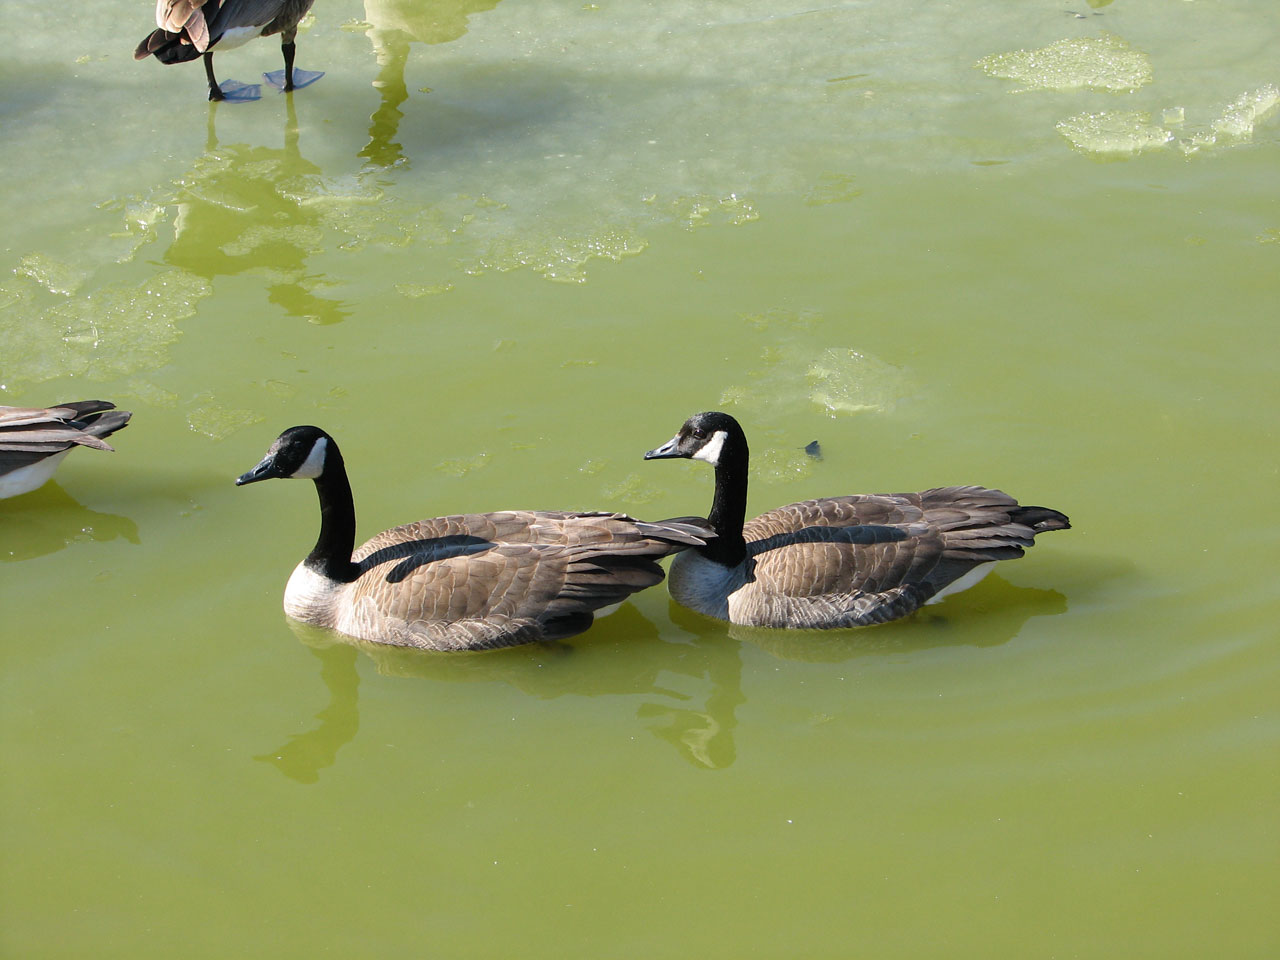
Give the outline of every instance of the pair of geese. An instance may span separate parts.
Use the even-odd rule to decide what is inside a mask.
[[[571,637],[588,629],[596,616],[665,577],[657,561],[674,554],[668,588],[678,602],[702,614],[744,625],[783,628],[830,628],[869,625],[905,617],[924,604],[975,584],[997,561],[1020,557],[1039,532],[1069,528],[1068,517],[1050,508],[1022,505],[1001,491],[974,486],[944,487],[911,494],[843,496],[792,503],[745,522],[749,452],[742,426],[728,413],[708,412],[692,416],[669,442],[644,454],[646,459],[690,458],[710,463],[715,469],[715,493],[709,516],[648,522],[608,512],[509,511],[440,517],[385,530],[355,550],[355,506],[342,455],[332,437],[315,426],[292,427],[279,436],[258,465],[235,480],[238,485],[276,478],[313,480],[319,497],[322,527],[315,546],[289,578],[283,605],[289,616],[366,640],[434,650],[484,649]],[[104,438],[128,424],[131,414],[105,401],[88,399],[48,408],[0,407],[0,498],[29,492],[48,480],[68,453],[79,446],[111,450]]]
[[[645,459],[688,458],[708,462],[715,470],[715,494],[709,515],[645,523],[620,513],[516,511],[438,517],[385,530],[355,549],[355,510],[343,458],[332,436],[314,426],[295,426],[281,433],[258,464],[235,480],[240,486],[273,478],[313,480],[318,494],[322,522],[315,546],[294,571],[285,590],[284,609],[289,616],[366,640],[433,650],[476,650],[565,638],[585,631],[597,616],[664,578],[658,560],[674,554],[668,585],[674,600],[700,613],[738,624],[778,628],[835,628],[877,624],[907,616],[923,604],[975,584],[998,561],[1020,557],[1039,532],[1069,528],[1068,517],[1053,509],[1022,505],[1002,491],[975,486],[953,486],[906,494],[843,496],[792,503],[745,522],[749,452],[745,433],[732,415],[707,411],[689,418],[672,440],[645,454]]]

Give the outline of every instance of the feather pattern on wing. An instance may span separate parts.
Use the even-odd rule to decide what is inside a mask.
[[[131,412],[115,410],[115,405],[106,401],[92,400],[67,403],[48,408],[35,408],[0,406],[0,477],[77,446],[109,451],[114,449],[103,439],[128,424]]]
[[[664,575],[656,561],[679,550],[705,542],[711,531],[684,523],[648,523],[615,513],[507,511],[486,514],[446,516],[404,525],[380,533],[356,549],[352,557],[360,570],[328,625],[357,637],[431,649],[470,649],[496,647],[570,635],[590,626],[593,611],[620,602],[636,591],[660,583]]]
[[[1018,511],[1027,510],[1002,491],[973,486],[935,488],[918,493],[849,496],[799,502],[775,509],[745,523],[743,534],[747,543],[749,576],[729,601],[733,622],[778,626],[852,626],[881,622],[907,615],[978,564],[1021,556],[1039,530],[1022,522]],[[1046,517],[1047,529],[1060,529],[1060,521]]]

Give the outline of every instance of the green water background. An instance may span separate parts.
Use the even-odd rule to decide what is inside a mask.
[[[77,452],[44,490],[0,503],[3,776],[0,953],[15,957],[969,957],[1274,957],[1277,871],[1277,483],[1280,118],[1273,109],[1242,132],[1231,109],[1280,81],[1280,14],[1270,0],[1082,3],[668,3],[321,1],[299,39],[299,66],[329,71],[314,88],[248,105],[207,106],[200,67],[134,63],[128,54],[151,23],[145,3],[102,0],[57,26],[35,0],[10,0],[0,9],[5,241],[0,273],[0,403],[31,404],[104,396],[135,412],[113,455]],[[284,426],[312,421],[335,433],[349,462],[362,535],[425,515],[512,507],[623,509],[651,519],[706,510],[711,482],[704,465],[640,461],[696,409],[732,410],[753,439],[752,511],[812,496],[982,482],[1069,513],[1074,524],[968,592],[885,628],[817,635],[734,630],[672,607],[662,589],[648,591],[560,651],[522,650],[452,658],[354,647],[287,624],[279,595],[315,533],[315,497],[302,485],[231,486]],[[218,57],[219,75],[246,80],[280,65],[270,39]],[[1022,51],[1022,77],[996,76],[979,61]]]

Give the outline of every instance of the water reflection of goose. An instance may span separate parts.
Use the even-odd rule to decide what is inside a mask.
[[[282,148],[219,143],[213,113],[210,109],[206,152],[180,180],[173,241],[162,257],[165,263],[185,269],[208,280],[253,272],[266,276],[269,301],[282,307],[289,315],[324,324],[340,322],[349,314],[343,304],[315,294],[326,277],[306,271],[307,258],[320,251],[325,228],[322,209],[309,201],[322,171],[300,153],[297,112],[291,98],[287,104]]]
[[[17,503],[0,508],[0,561],[12,562],[28,560],[57,552],[72,544],[89,541],[105,542],[119,538],[136,545],[141,543],[137,524],[129,517],[92,510],[80,503],[63,490],[55,480],[34,493],[18,507]]]
[[[203,57],[211,101],[247,101],[260,99],[260,85],[228,80],[219,85],[213,70],[213,48],[230,49],[241,45],[256,37],[281,34],[284,69],[264,75],[269,83],[285,91],[308,86],[324,74],[294,68],[296,27],[312,5],[313,0],[158,0],[156,11],[157,29],[141,41],[133,54],[138,61],[153,55],[164,64],[181,63]]]
[[[1038,533],[1069,528],[1067,516],[1048,508],[1022,505],[1001,491],[972,486],[939,488],[911,494],[846,496],[806,501],[774,509],[744,524],[747,495],[748,445],[739,423],[726,413],[710,412],[692,416],[670,442],[645,454],[645,459],[688,458],[708,461],[715,469],[715,495],[709,519],[718,536],[710,543],[675,558],[668,583],[673,599],[698,612],[742,625],[781,628],[834,628],[877,624],[907,616],[926,603],[972,586],[999,561],[1021,557]]]
[[[438,517],[385,530],[355,549],[355,510],[343,459],[333,438],[314,426],[300,426],[282,432],[258,465],[235,480],[238,486],[274,478],[314,480],[321,508],[321,529],[316,545],[291,576],[285,591],[284,609],[290,617],[371,641],[441,651],[488,649],[570,637],[589,629],[596,615],[643,589],[660,583],[664,575],[657,561],[692,546],[701,546],[710,532],[701,521],[642,522],[621,514],[596,512],[511,511]]]
[[[290,628],[321,662],[320,673],[330,699],[316,716],[320,723],[256,759],[273,764],[288,777],[302,783],[316,782],[320,770],[335,763],[340,748],[354,739],[359,727],[357,650],[369,658],[379,675],[430,683],[497,683],[539,700],[552,700],[565,696],[639,698],[635,718],[656,737],[672,745],[687,762],[701,769],[725,769],[735,761],[736,708],[746,700],[741,690],[741,660],[738,644],[724,637],[691,637],[685,642],[662,641],[655,626],[629,604],[594,628],[590,642],[570,647],[558,644],[535,644],[476,654],[436,653],[356,640],[329,630],[289,621]]]
[[[405,71],[411,43],[432,45],[452,41],[465,34],[469,15],[495,8],[500,0],[469,0],[448,4],[427,4],[417,0],[365,0],[365,20],[371,25],[368,32],[380,70],[374,84],[381,94],[381,104],[371,117],[368,144],[358,155],[381,167],[388,167],[404,161],[401,145],[395,141],[402,114],[398,107],[408,98]]]
[[[0,498],[12,497],[37,489],[49,479],[69,452],[78,447],[113,451],[104,438],[127,425],[132,413],[115,409],[115,405],[106,401],[91,400],[68,403],[49,408],[30,408],[0,405]]]

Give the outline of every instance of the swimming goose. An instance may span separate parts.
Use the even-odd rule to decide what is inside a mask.
[[[103,438],[124,427],[131,417],[131,412],[116,410],[113,403],[97,400],[61,404],[50,408],[30,408],[0,405],[0,498],[16,496],[38,488],[52,476],[69,451],[78,446],[110,451],[114,450]]]
[[[258,465],[238,478],[237,486],[273,478],[313,479],[321,508],[321,530],[314,548],[293,572],[285,591],[284,610],[291,617],[374,642],[436,650],[486,649],[568,637],[588,629],[598,611],[664,579],[657,560],[692,546],[702,546],[713,533],[698,519],[645,523],[617,513],[509,511],[440,517],[403,525],[379,533],[354,551],[355,517],[352,494],[341,453],[332,437],[315,426],[296,426],[281,433]]]
[[[268,82],[287,92],[313,84],[323,73],[294,68],[295,40],[298,24],[315,0],[158,0],[156,8],[157,29],[141,41],[134,52],[135,60],[142,60],[153,55],[164,64],[182,63],[203,56],[211,101],[249,101],[259,99],[259,85],[228,81],[219,85],[213,71],[213,48],[231,49],[259,36],[281,35],[284,70],[264,74]]]
[[[880,623],[906,616],[923,604],[974,585],[999,560],[1019,558],[1040,532],[1069,528],[1068,518],[1057,510],[1020,504],[1003,492],[976,486],[944,487],[908,494],[846,496],[804,501],[776,508],[744,524],[747,493],[748,444],[738,421],[723,412],[703,412],[690,418],[671,441],[645,454],[645,459],[688,458],[706,461],[715,468],[715,493],[709,521],[717,538],[673,559],[668,588],[676,601],[703,614],[750,626],[805,628],[849,627]]]

